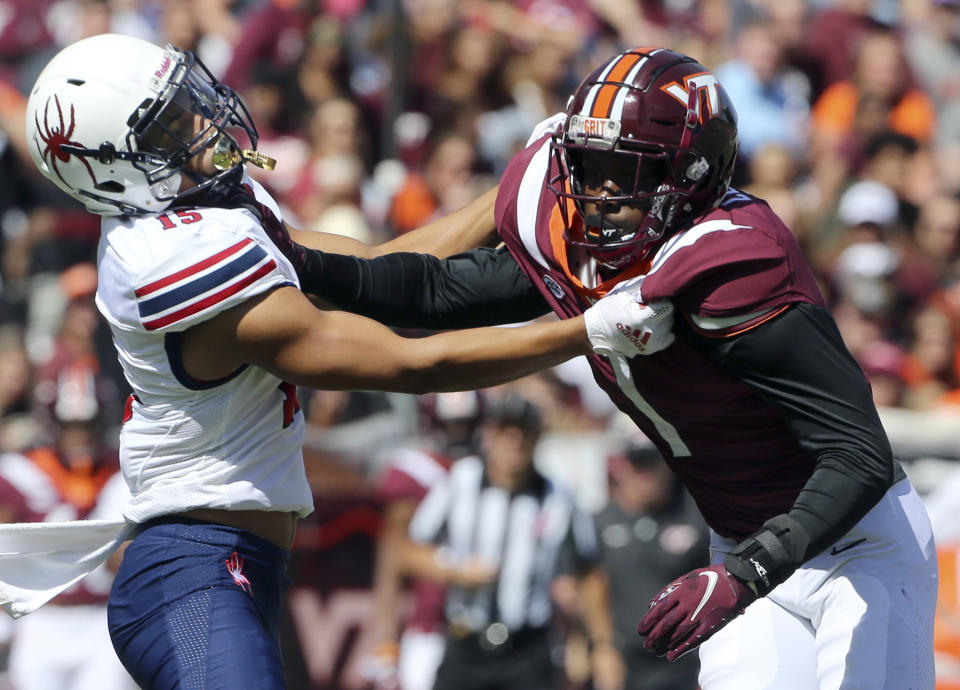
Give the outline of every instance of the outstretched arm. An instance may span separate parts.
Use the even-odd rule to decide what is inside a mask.
[[[445,257],[481,246],[492,246],[498,242],[494,217],[494,206],[498,188],[494,187],[462,208],[412,231],[379,245],[368,245],[355,239],[328,233],[305,231],[288,228],[293,239],[304,247],[365,258],[370,258],[400,251],[424,253],[439,257]]]
[[[549,306],[506,249],[478,248],[443,259],[427,253],[393,252],[370,258],[367,246],[342,238],[327,237],[326,250],[315,249],[295,242],[288,228],[266,207],[251,199],[249,207],[261,216],[263,229],[271,240],[294,266],[304,291],[337,308],[371,317],[389,325],[440,330],[522,322],[550,312]],[[472,246],[475,229],[492,223],[492,207],[495,189],[458,213],[463,225],[474,229],[452,233],[447,226],[440,231],[443,236]],[[391,242],[383,247],[396,248]],[[345,252],[357,251],[357,257]]]
[[[550,312],[550,306],[505,248],[480,248],[444,259],[425,254],[401,252],[371,259],[307,250],[303,269],[298,271],[302,289],[341,309],[366,316],[391,326],[440,330],[525,322]]]
[[[448,332],[420,339],[403,338],[375,321],[346,313],[320,311],[296,288],[285,285],[260,294],[185,331],[179,340],[184,367],[189,376],[210,381],[228,376],[245,364],[254,364],[289,382],[310,387],[340,390],[381,390],[419,394],[434,391],[453,391],[493,386],[557,364],[578,355],[632,350],[632,354],[642,354],[656,338],[631,337],[650,317],[649,308],[639,303],[635,294],[627,291],[609,294],[578,317],[509,329],[487,328]]]
[[[292,383],[317,388],[352,390],[371,389],[412,393],[471,389],[496,385],[592,351],[583,318],[537,324],[509,330],[489,328],[445,333],[421,339],[404,338],[372,320],[340,312],[324,312],[316,309],[301,292],[292,287],[281,287],[250,300],[186,331],[182,340],[184,363],[189,375],[211,380],[228,375],[244,364],[255,364]]]

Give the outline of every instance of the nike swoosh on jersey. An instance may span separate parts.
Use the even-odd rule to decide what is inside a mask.
[[[708,579],[707,587],[701,600],[691,616],[690,621],[693,621],[710,598],[715,588],[718,581],[718,574],[710,569],[699,573],[700,576],[706,576]]]
[[[830,555],[837,555],[855,547],[856,546],[866,541],[866,538],[861,538],[851,542],[842,546],[835,546],[830,550]]]

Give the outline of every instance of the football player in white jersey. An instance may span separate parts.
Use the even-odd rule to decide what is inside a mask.
[[[448,390],[499,383],[581,354],[631,346],[624,324],[641,326],[645,310],[627,290],[602,301],[582,319],[548,322],[515,329],[507,339],[497,329],[480,329],[407,340],[371,320],[344,313],[319,311],[300,291],[294,267],[268,238],[284,231],[277,204],[245,171],[246,162],[270,168],[272,161],[256,151],[257,131],[241,101],[190,53],[108,33],[64,47],[46,66],[29,95],[26,136],[35,164],[48,179],[103,218],[99,250],[97,305],[110,324],[121,364],[132,390],[121,435],[121,466],[132,495],[123,515],[138,527],[110,593],[109,623],[112,642],[126,668],[144,688],[281,688],[284,684],[277,639],[277,618],[285,582],[285,565],[297,518],[313,510],[300,451],[304,425],[295,394],[295,385],[337,389],[379,389],[413,393]],[[493,231],[492,192],[472,206],[400,244],[442,254],[462,249]]]

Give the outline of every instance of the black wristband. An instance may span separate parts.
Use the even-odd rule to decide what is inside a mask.
[[[809,543],[809,538],[800,523],[789,515],[783,514],[774,517],[764,523],[763,528],[739,543],[724,559],[724,565],[730,573],[739,579],[755,587],[759,596],[763,596],[787,579],[804,561]]]

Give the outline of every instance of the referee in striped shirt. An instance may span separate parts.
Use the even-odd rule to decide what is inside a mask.
[[[585,569],[595,564],[598,556],[594,529],[590,518],[576,508],[571,495],[560,489],[533,467],[533,453],[543,425],[536,405],[510,394],[489,404],[482,427],[482,457],[472,456],[457,461],[446,478],[433,486],[413,517],[409,534],[421,550],[418,569],[449,584],[445,605],[447,640],[445,654],[437,675],[435,690],[538,690],[557,686],[548,628],[552,613],[550,585],[556,573],[558,556],[568,548]],[[614,638],[605,601],[581,605],[594,614],[585,620],[592,637]]]

